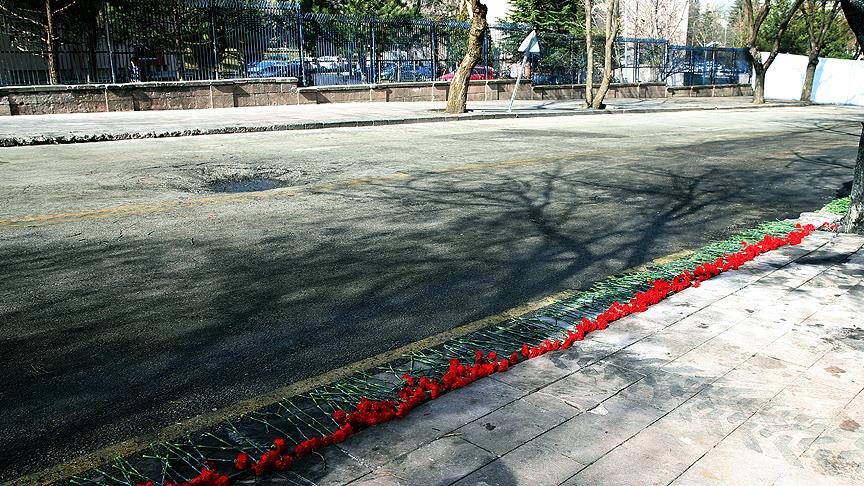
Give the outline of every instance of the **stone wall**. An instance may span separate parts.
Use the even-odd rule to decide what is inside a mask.
[[[195,109],[298,104],[297,78],[265,78],[260,79],[241,79],[204,81],[127,83],[129,84],[34,86],[0,88],[0,115],[19,115],[65,113]]]
[[[413,83],[394,83],[374,85],[334,86],[299,88],[300,104],[356,102],[396,102],[419,101],[446,101],[449,90],[449,82],[434,81]],[[584,98],[585,85],[533,85],[529,80],[520,84],[516,100],[563,100]],[[468,101],[478,101],[510,100],[515,85],[515,80],[491,80],[487,81],[472,81],[469,86]],[[607,98],[651,98],[666,97],[666,85],[662,83],[645,83],[643,84],[617,84],[611,86]]]
[[[686,86],[674,87],[666,87],[667,97],[716,97],[739,96],[753,96],[753,91],[752,86],[748,85],[727,84],[727,85]]]
[[[440,81],[298,88],[297,78],[263,78],[208,81],[156,82],[119,84],[59,86],[0,87],[0,116],[37,114],[220,108],[252,106],[368,102],[446,101],[450,83]],[[667,87],[664,83],[612,84],[607,98],[648,98],[714,96],[741,96],[752,95],[752,89],[747,85],[732,85],[677,87]],[[528,80],[520,84],[517,100],[564,100],[584,98],[585,85],[534,85]],[[471,81],[467,98],[471,101],[509,100],[515,86],[515,80]]]

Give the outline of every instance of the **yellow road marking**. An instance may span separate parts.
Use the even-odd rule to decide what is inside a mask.
[[[104,208],[35,215],[4,219],[0,219],[0,227],[36,226],[69,221],[80,221],[110,217],[147,214],[167,211],[180,208],[188,208],[228,202],[284,198],[304,194],[324,193],[347,188],[406,179],[413,177],[411,173],[401,171],[378,176],[370,176],[341,181],[329,182],[300,187],[282,188],[261,192],[178,199],[151,203],[126,205]],[[453,166],[425,171],[425,173],[440,174],[477,171],[497,167],[537,163],[554,160],[560,160],[577,156],[576,155],[545,156],[529,159],[521,159],[497,162],[485,162]]]

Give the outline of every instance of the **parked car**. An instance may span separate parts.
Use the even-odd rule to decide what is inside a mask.
[[[576,84],[576,79],[570,74],[556,74],[538,73],[534,73],[531,79],[534,84],[558,85],[567,84]]]
[[[317,68],[318,66],[319,71],[332,71],[341,70],[345,64],[345,60],[337,56],[319,56],[316,60]]]
[[[495,72],[493,68],[488,66],[476,66],[472,71],[469,79],[474,80],[495,79]],[[444,81],[450,81],[455,77],[455,73],[445,73],[440,79]]]
[[[418,81],[429,81],[435,77],[431,68],[425,65],[403,64],[400,67],[394,63],[382,67],[380,78],[383,81],[387,81],[396,82],[401,81],[405,82]]]
[[[247,67],[248,76],[253,78],[272,77],[298,77],[302,74],[301,65],[301,61],[298,57],[290,60],[272,59],[250,63]],[[307,60],[306,67],[308,71],[311,66]]]

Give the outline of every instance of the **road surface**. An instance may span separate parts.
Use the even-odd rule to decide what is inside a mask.
[[[564,289],[588,287],[594,281],[661,256],[697,246],[759,222],[814,209],[849,190],[861,111],[817,106],[753,110],[503,120],[196,137],[0,149],[0,395],[0,479],[10,479],[213,409],[223,407]]]

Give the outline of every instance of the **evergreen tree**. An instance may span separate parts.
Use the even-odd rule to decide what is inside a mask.
[[[545,31],[577,33],[584,33],[583,0],[512,0],[511,15],[506,20],[513,23],[528,24],[538,30]]]
[[[409,6],[407,2],[403,0],[347,0],[341,12],[348,15],[383,17],[400,17],[419,16],[419,4],[415,3],[413,6]]]

